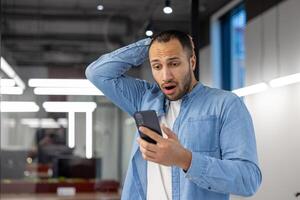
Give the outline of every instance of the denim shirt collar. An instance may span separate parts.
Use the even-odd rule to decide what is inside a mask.
[[[197,94],[203,89],[203,84],[199,82],[194,86],[194,87],[191,92],[188,93],[183,96],[182,99],[183,102],[187,101],[192,98]],[[164,102],[163,106],[165,106],[159,110],[163,110],[163,115],[165,113],[166,113],[169,108],[170,102],[171,101],[164,96]],[[161,112],[157,112],[160,114],[162,114]]]

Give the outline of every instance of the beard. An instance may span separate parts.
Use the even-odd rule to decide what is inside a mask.
[[[180,99],[186,94],[190,92],[192,88],[192,80],[193,72],[189,64],[189,69],[187,73],[182,77],[181,82],[176,82],[172,80],[168,81],[169,82],[175,82],[177,88],[175,89],[179,92],[175,92],[178,93],[173,96],[174,95],[168,95],[164,93],[164,94],[168,100],[172,101],[176,101]],[[155,81],[159,86],[162,91],[163,91],[162,87],[155,79]]]
[[[177,95],[176,93],[176,96],[170,97],[172,96],[164,95],[171,101],[176,101],[182,98],[185,94],[189,93],[191,87],[192,81],[192,74],[190,70],[184,75],[184,76],[181,83],[179,83],[178,88],[179,91]]]

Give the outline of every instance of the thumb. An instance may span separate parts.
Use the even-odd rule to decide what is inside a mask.
[[[162,124],[161,129],[162,127],[163,132],[167,135],[168,138],[172,138],[177,140],[177,135],[172,132],[169,128],[164,125],[166,124]]]

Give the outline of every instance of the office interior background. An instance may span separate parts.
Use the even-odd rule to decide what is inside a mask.
[[[51,0],[1,0],[1,103],[1,199],[25,199],[60,198],[69,197],[85,199],[119,199],[129,160],[131,147],[136,129],[133,119],[110,102],[105,96],[86,80],[84,71],[87,65],[103,54],[138,40],[167,29],[176,29],[190,33],[196,42],[199,70],[197,74],[201,82],[206,85],[232,91],[243,99],[252,116],[255,129],[260,166],[263,174],[263,182],[257,194],[247,199],[260,200],[279,200],[300,199],[300,122],[300,0],[151,0],[140,1],[136,0]],[[143,66],[130,70],[128,74],[135,77],[153,81],[149,64],[145,62]],[[236,200],[246,198],[231,196]]]

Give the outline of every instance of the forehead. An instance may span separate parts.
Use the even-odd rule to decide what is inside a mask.
[[[151,62],[151,59],[160,59],[165,57],[176,56],[182,56],[184,55],[184,51],[182,46],[180,42],[176,39],[171,39],[170,41],[166,42],[156,42],[158,41],[153,42],[149,50],[149,57]]]

